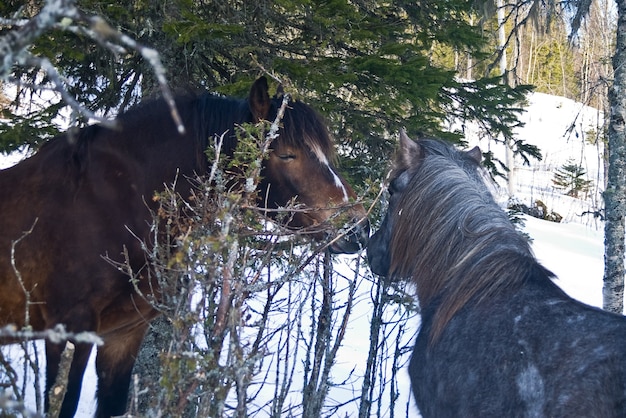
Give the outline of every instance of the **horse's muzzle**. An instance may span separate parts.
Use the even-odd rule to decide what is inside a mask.
[[[387,244],[380,236],[380,230],[372,236],[367,248],[368,263],[372,272],[377,275],[382,276],[387,276],[389,273],[390,264]]]
[[[369,242],[370,224],[368,218],[355,220],[353,225],[350,226],[347,234],[334,241],[329,247],[332,254],[353,254],[365,248]]]

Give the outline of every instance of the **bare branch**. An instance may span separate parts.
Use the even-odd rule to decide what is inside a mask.
[[[110,124],[76,101],[68,92],[63,78],[49,60],[44,57],[36,57],[27,50],[29,46],[45,33],[53,29],[62,30],[86,35],[94,41],[117,54],[123,53],[127,47],[138,52],[152,67],[161,89],[164,98],[170,108],[170,112],[179,132],[183,134],[185,129],[175,105],[174,98],[165,76],[166,71],[156,50],[140,44],[130,37],[113,28],[100,16],[88,16],[82,13],[77,9],[75,0],[46,0],[42,9],[36,16],[28,20],[19,20],[5,19],[0,20],[0,24],[14,25],[15,29],[0,37],[0,80],[12,80],[11,74],[15,66],[38,68],[50,78],[55,87],[54,89],[71,108],[88,118]]]
[[[17,239],[12,241],[11,246],[10,262],[15,275],[21,287],[26,299],[25,302],[25,317],[24,321],[26,329],[30,328],[30,322],[31,290],[26,289],[21,273],[17,267],[15,256],[15,250],[18,243],[31,234],[34,228],[38,221],[37,217],[29,230],[24,232],[22,236]]]
[[[94,344],[99,346],[105,342],[96,334],[92,332],[83,332],[75,333],[67,332],[65,328],[62,324],[58,324],[54,328],[42,331],[22,330],[18,330],[14,325],[10,325],[0,328],[0,339],[27,340],[45,339],[54,343],[59,343],[70,340],[79,343]]]
[[[105,39],[112,39],[140,53],[151,65],[155,74],[165,100],[170,108],[170,112],[180,134],[185,134],[185,129],[182,120],[176,108],[172,92],[169,86],[165,75],[166,71],[162,63],[158,51],[140,44],[130,37],[110,27],[107,22],[99,16],[93,16],[86,19],[91,23],[91,29]]]
[[[116,126],[115,121],[99,116],[83,106],[75,100],[73,96],[68,92],[65,86],[67,82],[58,72],[51,62],[47,58],[34,56],[27,52],[24,52],[24,64],[39,68],[46,73],[54,86],[53,90],[60,94],[62,98],[72,109],[76,110],[80,109],[80,113],[81,113],[88,118],[97,121],[103,125],[113,128]],[[41,88],[41,86],[35,86],[35,88]]]
[[[65,19],[68,24],[79,15],[75,5],[75,0],[47,0],[40,13],[31,19],[25,24],[15,30],[11,31],[0,37],[0,78],[6,79],[9,75],[14,64],[23,65],[25,57],[26,48],[44,33]]]

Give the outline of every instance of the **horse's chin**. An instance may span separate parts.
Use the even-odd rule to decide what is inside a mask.
[[[329,245],[330,252],[334,254],[354,254],[366,248],[369,241],[370,228],[369,221],[366,219],[357,221],[352,227],[348,234],[336,240]]]
[[[368,260],[370,267],[371,271],[375,274],[381,276],[387,276],[389,272],[389,263],[380,256],[370,256],[368,253]]]
[[[340,239],[330,245],[329,249],[332,254],[353,254],[358,252],[364,248],[363,244],[356,242],[348,240]]]

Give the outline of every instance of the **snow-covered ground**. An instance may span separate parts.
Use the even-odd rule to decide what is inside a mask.
[[[557,283],[574,298],[595,306],[602,306],[603,246],[602,223],[589,217],[578,216],[587,210],[596,210],[600,205],[599,196],[602,186],[603,170],[600,158],[603,149],[584,140],[593,129],[599,130],[597,121],[599,116],[596,111],[564,98],[535,93],[529,99],[529,110],[524,116],[526,126],[518,131],[519,138],[538,146],[545,157],[541,162],[531,161],[531,166],[523,166],[519,160],[516,166],[515,177],[518,191],[515,196],[524,203],[529,204],[540,198],[548,207],[564,216],[564,222],[559,224],[527,217],[525,230],[533,240],[533,249],[538,259],[558,276]],[[370,289],[365,281],[361,287],[345,339],[338,355],[336,372],[339,376],[343,373],[359,373],[364,367],[369,344],[370,308]],[[566,197],[552,187],[552,178],[556,169],[564,164],[569,158],[581,163],[597,187],[589,199],[584,201]],[[95,375],[92,361],[88,369],[77,417],[88,417],[93,414],[95,385]],[[400,394],[396,416],[405,416],[406,402],[411,398],[407,374],[403,371],[398,386]],[[504,160],[503,150],[492,144],[473,138],[470,131],[468,141],[472,144],[479,144],[483,150],[490,149]],[[354,393],[341,394],[330,391],[333,399],[350,398]],[[408,416],[418,416],[414,409],[409,408]],[[0,168],[14,162],[6,163],[0,157]],[[351,416],[357,416],[356,411],[346,411]]]
[[[597,141],[597,133],[602,131],[602,115],[595,109],[566,98],[539,93],[533,93],[528,98],[527,110],[520,119],[525,125],[515,130],[516,138],[539,148],[543,157],[541,161],[531,159],[527,165],[520,157],[516,157],[512,178],[515,185],[515,197],[523,203],[530,205],[540,199],[549,209],[562,215],[565,222],[575,222],[592,225],[596,220],[591,216],[582,213],[596,211],[602,207],[601,193],[604,188],[603,140]],[[584,199],[577,199],[567,196],[553,185],[554,173],[569,161],[581,166],[586,173],[585,178],[592,182],[591,187]],[[506,163],[505,151],[503,145],[481,138],[477,131],[471,127],[465,129],[467,139],[470,145],[479,145],[483,151],[492,151],[495,157]]]

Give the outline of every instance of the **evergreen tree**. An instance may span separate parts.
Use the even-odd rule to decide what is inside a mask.
[[[164,3],[123,0],[114,4],[97,0],[85,0],[80,3],[82,12],[104,16],[109,24],[160,52],[171,85],[176,89],[203,88],[225,94],[245,95],[250,82],[265,69],[273,73],[293,91],[326,115],[340,145],[342,164],[358,184],[366,178],[383,176],[388,163],[379,157],[391,154],[399,127],[405,127],[409,132],[435,134],[454,141],[461,140],[462,132],[446,132],[446,119],[459,116],[467,120],[481,119],[487,133],[494,138],[510,138],[521,108],[517,104],[528,90],[528,86],[502,87],[497,78],[481,78],[476,81],[458,81],[452,68],[440,65],[430,55],[439,47],[466,51],[479,57],[488,40],[480,26],[470,25],[465,17],[473,11],[470,2],[454,0],[420,2],[400,1],[395,3],[307,0],[259,1],[255,2],[174,0]],[[69,93],[89,109],[105,115],[113,115],[158,90],[152,71],[137,51],[112,51],[94,42],[82,33],[59,27],[41,36],[33,46],[33,51],[48,58],[66,79]],[[62,105],[52,104],[27,117],[29,121],[40,120],[36,127],[4,111],[12,123],[0,126],[0,150],[8,152],[24,144],[37,145],[55,133],[57,127],[50,122],[59,114]],[[7,2],[2,10],[5,16],[31,17],[40,10],[40,2],[34,2],[32,8],[20,9],[21,1]],[[42,81],[38,69],[27,66],[13,66],[13,76],[26,84]],[[534,151],[521,146],[518,151],[527,155]]]
[[[580,193],[586,193],[590,188],[593,183],[585,178],[586,172],[582,166],[569,159],[564,165],[557,169],[552,180],[553,184],[558,188],[564,190],[566,195],[576,198],[578,198]]]

